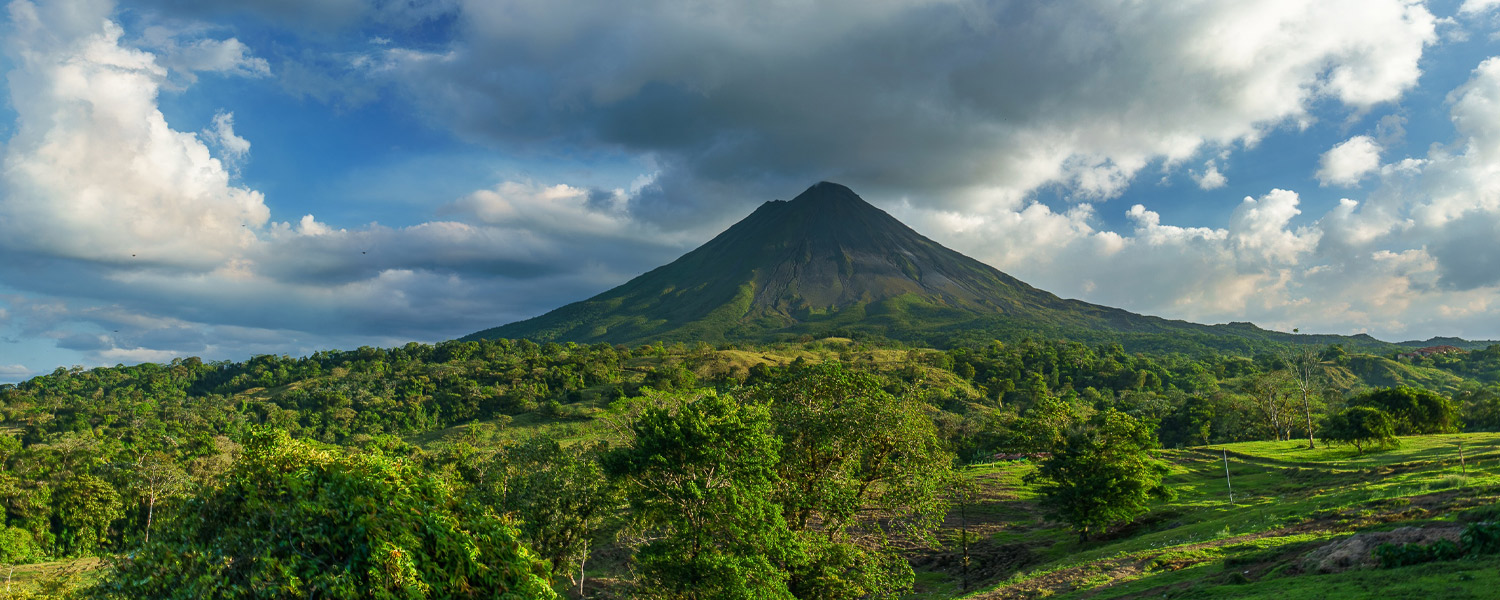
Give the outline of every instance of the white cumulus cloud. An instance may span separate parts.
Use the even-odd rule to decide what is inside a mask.
[[[56,9],[19,0],[10,4],[11,30],[6,46],[17,67],[9,73],[9,93],[19,121],[17,131],[5,147],[0,181],[6,196],[0,207],[0,231],[5,232],[3,243],[14,249],[122,264],[153,264],[192,269],[205,269],[255,242],[251,228],[264,224],[270,214],[260,193],[231,184],[229,173],[196,135],[171,129],[155,102],[166,73],[151,54],[121,45],[122,28],[97,14],[92,29],[63,24]]]
[[[204,138],[218,147],[223,157],[230,163],[239,163],[248,157],[251,145],[249,141],[234,132],[233,113],[221,111],[214,115],[210,128],[203,131]]]
[[[1322,186],[1334,185],[1347,187],[1357,185],[1361,179],[1380,168],[1382,147],[1370,136],[1356,136],[1338,144],[1323,154],[1320,160],[1320,167],[1316,174]]]
[[[82,353],[91,364],[157,359],[172,355],[242,357],[248,353],[444,339],[542,312],[545,308],[582,298],[681,252],[682,234],[657,234],[649,224],[634,222],[624,209],[629,191],[527,183],[505,183],[455,199],[443,219],[398,228],[373,224],[336,228],[309,214],[294,222],[274,221],[261,193],[235,181],[233,166],[247,158],[253,136],[237,133],[232,111],[221,110],[199,134],[173,128],[157,104],[171,71],[162,57],[174,48],[133,48],[107,2],[34,2],[12,1],[3,47],[13,68],[7,75],[16,125],[0,156],[0,284],[21,293],[8,301],[6,327],[30,337],[56,340],[58,348]],[[190,45],[215,52],[178,65],[196,70],[263,72],[234,45]]]
[[[1210,160],[1205,165],[1203,173],[1194,172],[1190,174],[1201,190],[1212,190],[1221,188],[1226,186],[1228,182],[1227,177],[1220,172],[1215,161]]]
[[[1055,293],[1143,312],[1204,322],[1251,321],[1266,327],[1351,333],[1368,332],[1389,340],[1451,334],[1482,340],[1500,338],[1500,303],[1494,300],[1500,288],[1500,174],[1500,57],[1481,62],[1469,79],[1450,94],[1450,114],[1458,135],[1448,143],[1434,145],[1426,155],[1380,166],[1377,149],[1358,137],[1340,146],[1369,149],[1364,165],[1345,169],[1345,182],[1371,181],[1370,191],[1360,198],[1345,198],[1314,219],[1307,219],[1298,193],[1282,189],[1242,200],[1223,228],[1171,224],[1147,206],[1137,205],[1126,211],[1131,231],[1100,231],[1088,216],[1061,230],[1032,210],[1000,211],[980,215],[947,211],[941,220],[915,209],[908,218],[940,232],[946,222],[963,222],[965,227],[932,236]],[[1040,226],[1072,234],[1028,239],[1023,232]]]
[[[1465,0],[1460,8],[1460,13],[1470,15],[1485,12],[1500,6],[1500,0]]]

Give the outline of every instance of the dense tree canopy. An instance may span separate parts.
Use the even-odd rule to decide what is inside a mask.
[[[944,512],[943,492],[951,474],[952,454],[943,450],[927,406],[911,394],[893,395],[885,391],[878,376],[832,364],[798,366],[749,390],[747,398],[769,407],[774,432],[781,441],[776,496],[789,527],[801,537],[807,551],[806,561],[791,569],[790,589],[801,598],[858,598],[892,595],[911,586],[915,574],[889,539],[893,529],[920,537],[933,531]],[[861,516],[877,511],[886,517],[880,521],[861,521]]]
[[[1392,416],[1395,435],[1410,435],[1455,432],[1459,426],[1459,412],[1457,407],[1448,399],[1436,393],[1407,386],[1374,390],[1351,400],[1350,405],[1375,408]]]
[[[153,541],[118,559],[99,591],[101,598],[230,599],[305,597],[348,599],[504,598],[518,600],[556,597],[548,584],[548,566],[518,541],[520,536],[514,525],[483,506],[461,502],[444,480],[427,475],[407,461],[374,453],[350,452],[289,438],[283,431],[253,434],[222,484],[179,506]]]
[[[736,403],[733,399],[710,392],[669,398],[665,406],[647,408],[632,425],[632,440],[606,458],[612,475],[624,478],[631,511],[643,540],[634,557],[642,576],[637,592],[641,597],[693,600],[791,598],[783,565],[799,563],[798,549],[773,498],[780,441],[772,435],[766,408]]]
[[[595,546],[629,538],[643,551],[651,535],[678,531],[640,518],[643,471],[608,478],[599,457],[634,444],[648,405],[677,419],[679,400],[710,394],[741,399],[729,413],[763,424],[772,452],[764,483],[747,479],[756,506],[779,514],[785,529],[776,555],[743,555],[789,592],[806,598],[898,594],[910,581],[910,567],[895,549],[927,546],[951,463],[986,462],[998,454],[1049,451],[1078,465],[1118,465],[1085,450],[1114,412],[1144,425],[1141,448],[1303,437],[1311,430],[1332,442],[1358,407],[1389,413],[1394,433],[1500,429],[1500,347],[1424,357],[1374,355],[1330,346],[1296,361],[1274,348],[1247,348],[1245,354],[1128,352],[1120,345],[1032,339],[1006,343],[984,340],[943,350],[877,346],[862,340],[831,339],[760,346],[657,344],[635,348],[500,340],[320,352],[306,357],[260,356],[241,362],[204,362],[190,357],[165,364],[63,369],[0,389],[0,513],[0,560],[19,562],[134,552],[176,540],[183,506],[199,506],[244,477],[242,455],[257,431],[277,429],[317,450],[419,465],[423,476],[445,487],[454,506],[482,506],[510,519],[520,541],[554,565],[554,585],[581,574]],[[636,504],[624,503],[616,486],[632,490]],[[604,563],[628,564],[613,548]],[[1088,527],[1121,521],[1130,509]]]
[[[1167,466],[1150,455],[1149,450],[1156,446],[1151,424],[1110,408],[1096,414],[1086,422],[1072,428],[1038,470],[1028,476],[1029,481],[1037,482],[1044,506],[1053,517],[1072,525],[1082,539],[1109,526],[1127,522],[1148,509],[1150,501],[1170,497],[1171,492],[1160,483]]]
[[[1355,446],[1357,452],[1362,453],[1366,447],[1389,446],[1400,445],[1395,433],[1395,420],[1386,412],[1370,406],[1354,406],[1326,419],[1319,434],[1325,442],[1344,443]]]

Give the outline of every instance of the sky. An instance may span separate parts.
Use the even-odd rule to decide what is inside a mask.
[[[1197,323],[1249,321],[1270,329],[1370,335],[1392,341],[1448,336],[1500,340],[1500,0],[1273,0],[1141,2],[1132,0],[856,0],[743,2],[706,0],[9,0],[0,21],[0,383],[65,367],[159,362],[191,355],[213,360],[444,340],[535,315],[608,289],[691,250],[769,199],[789,199],[820,180],[840,182],[932,239],[1061,296]]]

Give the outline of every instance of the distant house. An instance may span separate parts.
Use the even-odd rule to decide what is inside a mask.
[[[1427,347],[1404,353],[1398,354],[1397,358],[1413,359],[1420,357],[1428,357],[1439,354],[1460,353],[1466,353],[1467,351],[1457,347],[1449,345],[1441,345],[1437,346]]]

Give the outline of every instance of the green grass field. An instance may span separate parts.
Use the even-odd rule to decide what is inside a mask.
[[[979,555],[971,548],[971,594],[963,597],[978,599],[1003,598],[1365,598],[1378,591],[1383,598],[1492,598],[1500,576],[1500,556],[1394,569],[1361,569],[1321,574],[1303,565],[1302,558],[1319,547],[1360,532],[1456,523],[1464,511],[1487,510],[1500,495],[1500,433],[1402,437],[1400,448],[1359,454],[1345,447],[1306,449],[1306,441],[1245,443],[1163,452],[1174,466],[1167,482],[1179,496],[1105,539],[1080,543],[1063,525],[1043,521],[1033,498],[1019,478],[1032,467],[1024,463],[988,465],[968,473],[986,489],[985,499],[970,511],[995,517],[970,528],[985,531]],[[953,567],[940,561],[918,562],[921,572],[916,598],[955,597]],[[993,578],[973,586],[974,572]],[[986,561],[1008,563],[991,568]]]

